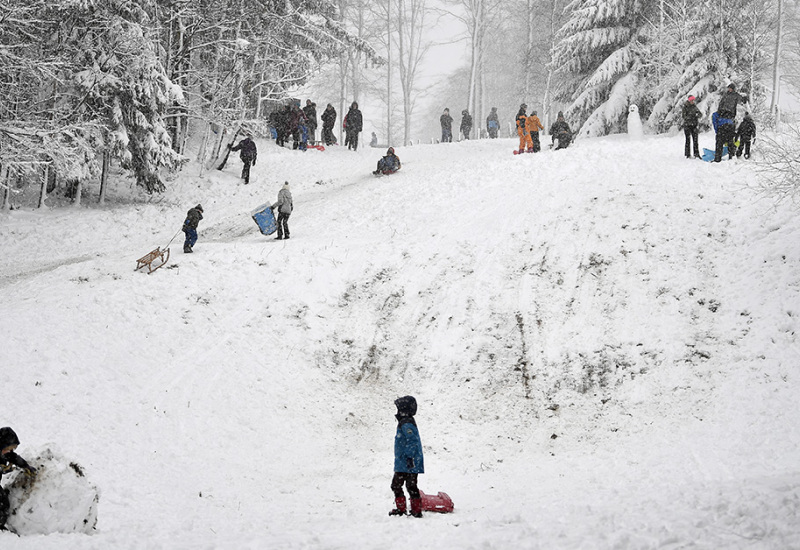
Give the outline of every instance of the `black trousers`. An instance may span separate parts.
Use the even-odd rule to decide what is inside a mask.
[[[411,499],[420,499],[420,493],[417,484],[418,473],[411,473],[395,472],[391,484],[391,488],[396,498],[405,498],[405,495],[403,491],[403,485],[405,484]]]
[[[347,141],[348,149],[357,150],[358,144],[358,132],[347,132]]]
[[[323,125],[322,134],[322,139],[326,145],[331,145],[334,141],[333,133],[332,128],[328,128]]]
[[[693,139],[693,153],[695,157],[700,157],[698,141],[698,131],[697,127],[684,127],[685,139],[685,156],[690,159],[691,155],[691,143]]]
[[[750,155],[751,144],[751,140],[742,138],[740,140],[740,147],[738,148],[736,153],[737,157],[741,157],[743,152],[746,159],[749,159]]]
[[[243,160],[243,166],[241,176],[245,184],[249,184],[250,169],[252,162],[249,158],[248,160]]]
[[[289,232],[288,221],[290,214],[281,212],[279,211],[277,221],[277,228],[278,238],[289,238],[290,234]]]
[[[540,132],[536,131],[534,132],[530,132],[531,140],[532,140],[533,152],[537,152],[541,151],[541,147],[539,137],[539,133]]]
[[[723,148],[727,143],[729,159],[733,157],[736,153],[736,147],[734,142],[736,130],[734,124],[726,124],[719,127],[716,138],[715,162],[721,162],[723,152]]]

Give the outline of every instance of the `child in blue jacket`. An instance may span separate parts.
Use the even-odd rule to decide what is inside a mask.
[[[424,473],[424,461],[421,440],[414,418],[417,408],[417,404],[414,396],[405,396],[395,400],[398,424],[395,439],[394,456],[395,454],[394,475],[390,486],[395,496],[395,508],[388,513],[392,516],[396,515],[401,516],[406,514],[406,501],[402,486],[405,484],[410,496],[410,514],[415,517],[422,517],[422,508],[420,492],[417,486],[417,480],[418,474]]]

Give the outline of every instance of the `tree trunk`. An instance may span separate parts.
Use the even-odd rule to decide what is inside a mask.
[[[47,197],[47,187],[50,175],[50,165],[45,165],[44,174],[43,174],[39,200],[38,204],[38,208],[42,208],[46,206],[45,204],[45,200]]]
[[[783,8],[783,0],[777,0],[777,15],[776,36],[772,78],[773,82],[773,86],[770,111],[773,116],[777,115],[780,81],[780,66],[782,42]]]
[[[0,186],[2,186],[4,191],[4,197],[2,209],[5,210],[10,210],[10,205],[11,185],[9,175],[10,171],[8,165],[3,165],[0,169]]]
[[[98,201],[99,204],[104,204],[105,200],[110,164],[110,152],[106,148],[103,153],[102,164],[102,168],[100,180],[100,189]]]

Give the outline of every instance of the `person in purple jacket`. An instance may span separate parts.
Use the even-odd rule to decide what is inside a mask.
[[[389,512],[390,516],[404,516],[407,510],[403,484],[407,488],[410,498],[410,514],[415,517],[422,518],[422,505],[420,492],[417,485],[418,474],[424,473],[424,459],[420,435],[414,417],[417,410],[417,404],[414,396],[404,396],[394,401],[398,411],[396,416],[398,423],[395,439],[394,455],[395,459],[394,468],[395,472],[391,484],[391,488],[395,497],[395,508]]]

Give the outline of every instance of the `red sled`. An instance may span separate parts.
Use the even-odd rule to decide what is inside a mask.
[[[438,495],[428,495],[421,491],[420,492],[422,510],[430,512],[447,513],[453,512],[454,506],[452,499],[445,493],[439,491]]]

